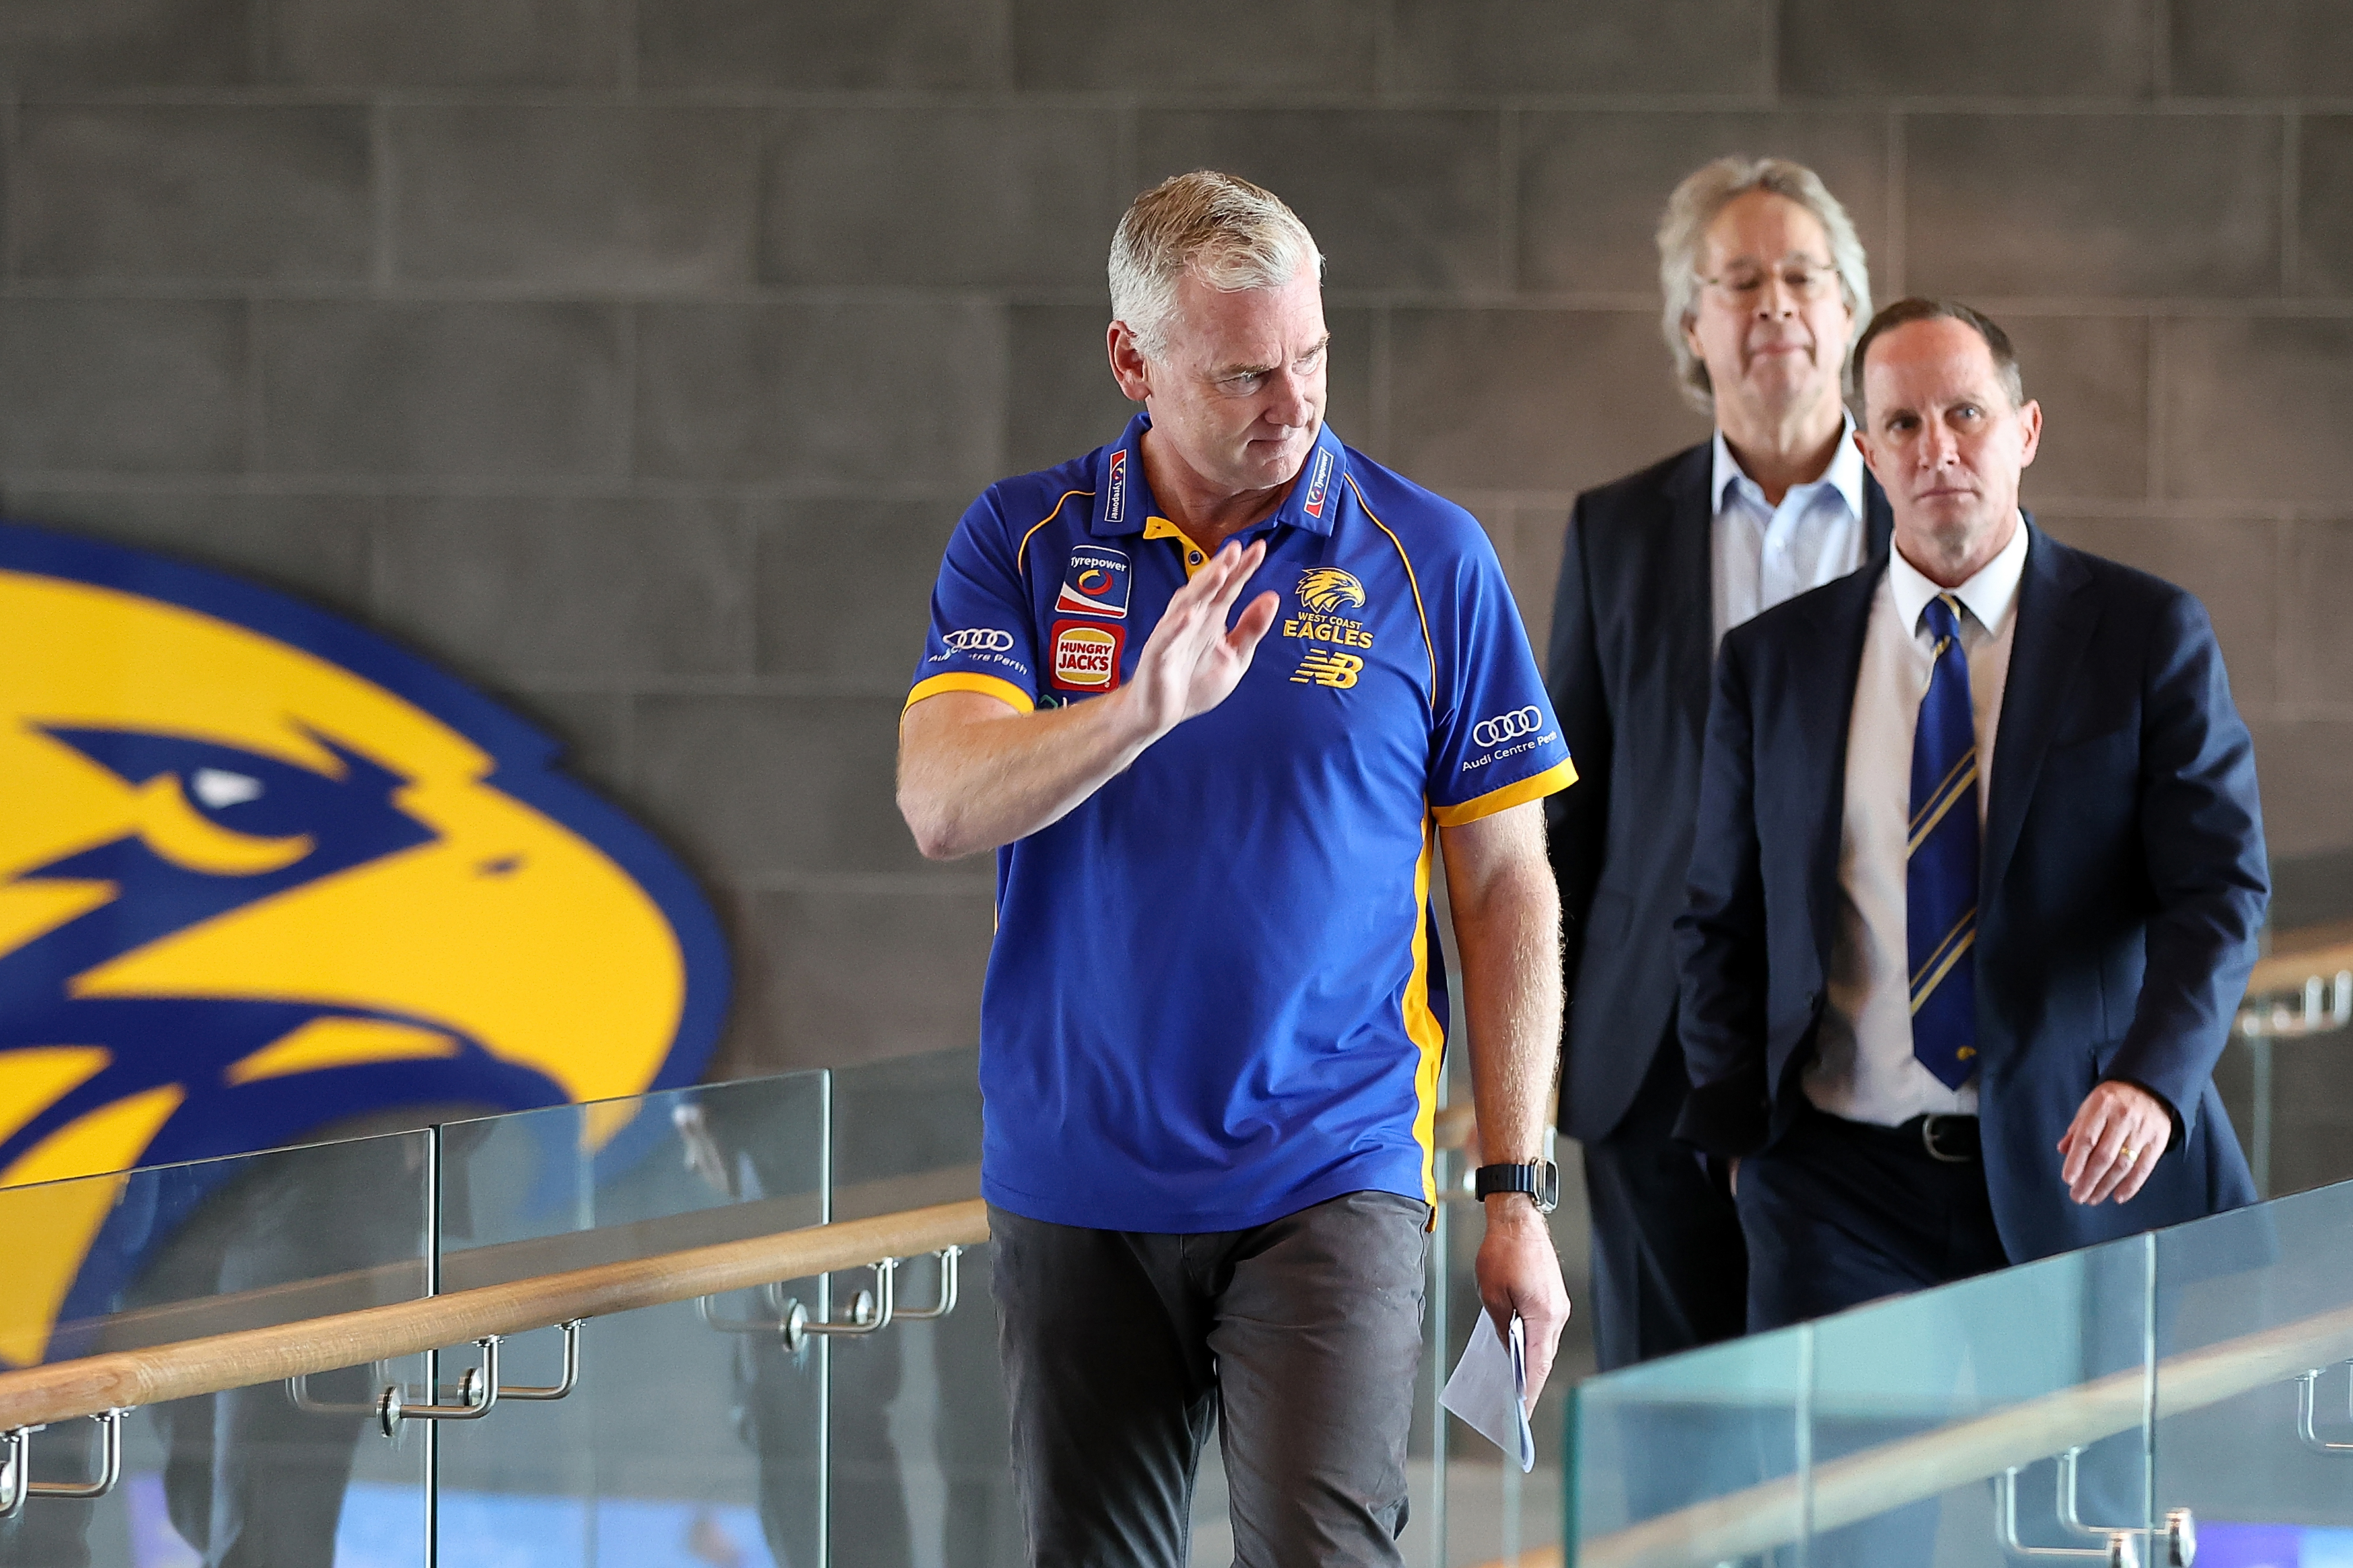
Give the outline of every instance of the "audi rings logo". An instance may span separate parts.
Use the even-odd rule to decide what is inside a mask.
[[[1472,731],[1472,743],[1483,747],[1492,747],[1539,730],[1543,717],[1537,708],[1532,706],[1482,721]]]
[[[1010,633],[997,629],[976,628],[951,632],[943,638],[944,646],[951,650],[968,653],[1009,651],[1014,644]]]

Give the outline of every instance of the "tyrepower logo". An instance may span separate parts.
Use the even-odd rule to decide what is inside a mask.
[[[1303,508],[1307,516],[1321,519],[1330,495],[1330,480],[1334,465],[1333,455],[1328,448],[1319,447]]]
[[[1008,652],[1014,644],[1010,633],[992,628],[976,628],[953,631],[943,638],[944,646],[953,651],[967,653]]]
[[[1124,483],[1126,461],[1126,450],[1123,447],[1113,451],[1110,460],[1105,519],[1107,522],[1116,523],[1122,521],[1124,509]]]
[[[1472,727],[1471,737],[1473,744],[1482,747],[1494,747],[1524,735],[1534,733],[1542,726],[1542,715],[1537,708],[1531,705],[1503,715],[1483,720]]]
[[[1132,573],[1131,561],[1124,552],[1104,546],[1090,544],[1074,547],[1071,553],[1055,609],[1057,615],[1095,616],[1113,619],[1124,618],[1128,610]]]
[[[1124,628],[1073,621],[1057,621],[1054,626],[1050,679],[1053,686],[1065,690],[1099,691],[1115,688],[1119,678],[1119,662],[1124,641]]]

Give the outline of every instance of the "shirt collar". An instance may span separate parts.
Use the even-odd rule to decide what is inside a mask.
[[[1845,501],[1851,516],[1859,521],[1864,517],[1864,463],[1853,439],[1855,426],[1851,414],[1842,410],[1841,434],[1829,467],[1817,484],[1827,483]],[[1724,510],[1726,489],[1734,481],[1746,478],[1719,426],[1713,436],[1713,468],[1710,492],[1715,512]]]
[[[1957,588],[1950,591],[1982,626],[1998,636],[2001,631],[2016,603],[2029,546],[2029,527],[2021,512],[2010,541],[1996,557]],[[1889,580],[1900,622],[1908,635],[1915,634],[1927,603],[1946,591],[1923,574],[1906,560],[1899,549],[1890,549]]]
[[[1098,537],[1141,533],[1158,509],[1145,477],[1140,447],[1144,434],[1151,426],[1148,413],[1134,414],[1118,443],[1104,449],[1090,529]],[[1342,482],[1347,471],[1346,448],[1327,424],[1321,427],[1298,477],[1280,506],[1261,527],[1282,524],[1328,537],[1339,509]]]

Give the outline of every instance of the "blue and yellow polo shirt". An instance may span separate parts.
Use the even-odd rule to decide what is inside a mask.
[[[1381,1190],[1434,1201],[1432,1126],[1449,1010],[1430,894],[1436,832],[1566,788],[1576,776],[1497,558],[1472,515],[1349,449],[1324,428],[1283,505],[1239,542],[1266,538],[1269,552],[1239,603],[1272,589],[1283,604],[1238,689],[1220,707],[1179,726],[1063,819],[998,851],[997,920],[982,1005],[983,1191],[992,1204],[1050,1224],[1176,1233],[1248,1228],[1354,1190]],[[1171,596],[1207,556],[1157,510],[1142,471],[1142,414],[1117,442],[1062,466],[995,484],[965,514],[948,547],[932,603],[932,631],[907,703],[946,690],[983,691],[1023,711],[1091,700],[1122,685]]]

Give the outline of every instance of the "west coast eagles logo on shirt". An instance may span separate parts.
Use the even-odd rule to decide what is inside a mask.
[[[1360,581],[1345,570],[1326,566],[1305,570],[1294,591],[1303,613],[1282,622],[1281,635],[1316,645],[1307,647],[1290,681],[1343,690],[1355,686],[1366,662],[1362,654],[1345,649],[1371,649],[1374,637],[1363,621],[1346,616],[1341,612],[1366,605],[1366,595]]]
[[[554,744],[470,687],[357,626],[271,592],[160,557],[18,525],[0,524],[0,1187],[285,1145],[343,1118],[434,1105],[503,1110],[620,1097],[693,1080],[711,1052],[727,1004],[728,962],[712,912],[679,864],[644,830],[554,768]],[[76,1333],[52,1331],[111,1308],[122,1285],[204,1192],[206,1165],[168,1184],[182,1213],[160,1213],[112,1176],[1,1196],[10,1285],[0,1303],[0,1365],[76,1352]],[[633,1115],[628,1101],[587,1112],[585,1136],[604,1148]]]

